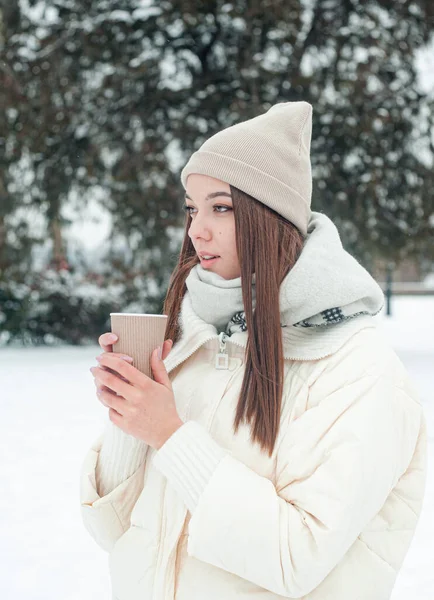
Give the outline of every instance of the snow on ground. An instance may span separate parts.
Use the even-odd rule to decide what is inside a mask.
[[[97,546],[82,524],[79,508],[79,477],[82,461],[91,444],[102,431],[107,420],[107,409],[98,402],[89,368],[96,365],[95,357],[102,351],[96,346],[81,348],[65,346],[59,348],[0,348],[1,413],[0,430],[1,439],[0,466],[2,477],[2,493],[0,497],[0,586],[2,597],[8,600],[108,600],[111,596],[108,568],[108,555]],[[434,453],[434,385],[434,296],[394,298],[391,317],[384,317],[385,310],[374,319],[410,372],[420,393],[428,423],[431,473],[428,478],[424,508],[411,546],[393,592],[392,600],[406,600],[410,597],[425,600],[431,599],[434,586],[433,560],[434,520],[434,472],[432,468]]]

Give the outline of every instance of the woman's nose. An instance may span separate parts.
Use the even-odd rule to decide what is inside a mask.
[[[209,225],[206,220],[202,217],[198,217],[196,214],[190,225],[189,232],[190,237],[209,237],[210,231]]]

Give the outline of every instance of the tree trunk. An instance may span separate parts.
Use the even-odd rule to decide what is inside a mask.
[[[6,230],[5,217],[2,215],[0,215],[0,271],[6,268],[6,261],[7,263],[6,256]]]
[[[65,257],[64,249],[61,226],[58,218],[54,218],[51,223],[51,229],[53,244],[52,262],[56,270],[60,270],[66,262]]]

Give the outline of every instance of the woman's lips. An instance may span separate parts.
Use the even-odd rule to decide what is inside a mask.
[[[210,266],[216,262],[220,257],[219,256],[212,259],[208,259],[208,260],[201,257],[199,257],[201,262],[201,265],[206,266]]]

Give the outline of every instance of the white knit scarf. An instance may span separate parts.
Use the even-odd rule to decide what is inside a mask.
[[[229,322],[234,315],[238,313],[244,313],[244,306],[242,297],[241,276],[234,279],[227,280],[218,274],[209,270],[204,269],[200,264],[196,264],[190,272],[186,280],[186,284],[191,297],[193,308],[197,315],[206,322],[214,325],[219,332],[226,330]],[[255,288],[255,274],[253,274],[252,296],[253,302],[253,308],[255,308],[256,297]]]
[[[325,214],[312,211],[307,234],[302,251],[295,265],[287,275],[280,286],[279,298],[282,327],[321,327],[333,325],[360,315],[376,315],[384,306],[384,295],[380,287],[364,267],[343,248],[336,225]],[[213,324],[219,331],[225,331],[229,335],[237,331],[245,331],[246,327],[240,277],[228,280],[198,264],[193,267],[185,281],[195,314],[206,322]],[[254,310],[256,297],[255,290],[256,281],[254,273],[252,294]]]

